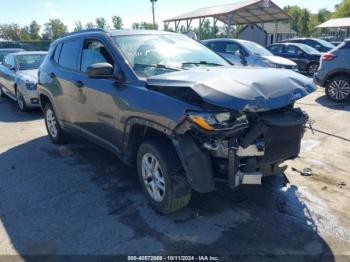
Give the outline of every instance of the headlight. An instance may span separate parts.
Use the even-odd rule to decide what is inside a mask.
[[[36,90],[37,88],[37,84],[32,82],[26,81],[26,88],[29,90]]]
[[[243,115],[236,115],[230,112],[217,112],[219,113],[211,112],[199,112],[189,111],[191,112],[187,112],[187,114],[188,118],[198,126],[205,130],[210,131],[229,129],[233,128],[235,123],[247,124],[247,118]]]
[[[267,63],[269,67],[274,68],[282,68],[282,66],[278,64],[272,62],[268,60],[266,60],[266,64]]]

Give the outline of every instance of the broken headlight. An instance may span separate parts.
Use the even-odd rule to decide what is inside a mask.
[[[223,130],[228,129],[235,128],[239,124],[248,124],[248,121],[245,115],[240,115],[229,112],[202,112],[188,111],[187,114],[188,118],[194,123],[201,128],[207,131]]]

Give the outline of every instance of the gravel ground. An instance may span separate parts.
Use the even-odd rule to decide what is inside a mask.
[[[194,194],[189,206],[180,212],[167,216],[158,215],[149,207],[139,185],[135,170],[125,167],[113,154],[77,138],[67,146],[53,146],[47,137],[41,112],[37,111],[26,113],[19,112],[15,103],[5,98],[0,98],[0,255],[45,255],[49,254],[70,255],[108,255],[112,254],[135,255],[167,254],[228,255],[291,255],[326,255],[330,261],[337,257],[347,259],[343,255],[350,255],[350,190],[350,104],[337,105],[330,102],[323,96],[323,90],[319,90],[299,103],[302,108],[309,113],[314,121],[314,133],[306,131],[301,157],[294,161],[289,161],[286,176],[266,179],[261,187],[245,186],[233,192],[225,189],[209,194]],[[309,177],[301,176],[296,170],[312,168],[314,175]]]

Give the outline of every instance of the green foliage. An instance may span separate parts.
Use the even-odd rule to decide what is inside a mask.
[[[40,32],[41,26],[34,20],[30,23],[29,28],[29,32],[30,38],[29,40],[39,41],[41,37],[40,36]]]
[[[113,17],[112,15],[112,23],[114,28],[119,30],[123,28],[123,21],[121,17],[119,16],[114,15]]]
[[[132,24],[132,29],[137,30],[153,30],[153,23],[143,22],[139,23],[141,22],[136,22]],[[156,29],[157,31],[159,27],[157,23],[156,25]]]
[[[45,40],[54,40],[58,38],[62,35],[67,32],[67,26],[59,19],[50,19],[48,23],[45,24],[44,29],[44,34],[42,35],[42,39]]]
[[[97,28],[105,29],[109,29],[110,27],[106,19],[102,17],[98,17],[100,18],[96,18],[96,24]]]
[[[81,21],[77,20],[79,21],[75,21],[74,23],[75,25],[74,30],[75,32],[83,30],[84,28]]]
[[[350,17],[350,0],[343,0],[342,3],[336,6],[336,10],[334,14],[333,15],[334,18],[337,18]]]

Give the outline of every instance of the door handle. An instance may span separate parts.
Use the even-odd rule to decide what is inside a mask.
[[[82,81],[75,81],[74,84],[76,87],[80,88],[84,87],[84,85]]]
[[[55,78],[56,77],[55,73],[52,72],[48,74],[50,78]]]

